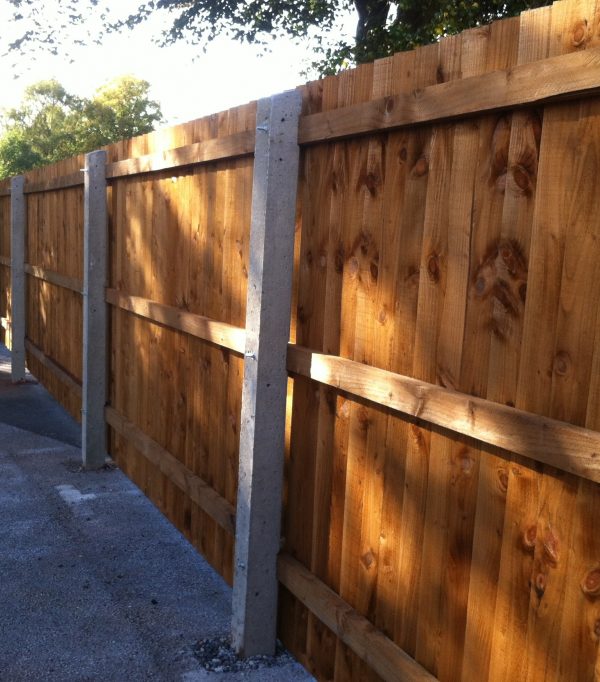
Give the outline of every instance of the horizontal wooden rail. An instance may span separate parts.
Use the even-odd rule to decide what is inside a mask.
[[[107,407],[105,411],[107,423],[121,436],[130,443],[165,476],[201,508],[222,528],[231,534],[235,533],[235,508],[201,478],[192,472],[180,461],[112,407]]]
[[[47,369],[52,373],[71,391],[81,399],[82,389],[81,383],[68,372],[48,356],[36,345],[28,339],[25,339],[25,349],[29,352]]]
[[[318,353],[299,346],[289,345],[288,350],[288,371],[308,377],[320,383],[332,386],[348,393],[452,431],[600,483],[600,433],[570,424],[520,410],[339,357]]]
[[[8,189],[0,189],[0,198],[4,197],[8,197],[11,195],[11,191],[9,187]]]
[[[600,93],[600,47],[586,50],[550,58],[480,75],[430,86],[420,90],[302,117],[299,128],[299,144],[305,144],[336,139],[417,124],[446,120],[511,108],[530,105]]]
[[[131,175],[160,171],[178,167],[186,166],[248,155],[254,153],[255,133],[253,129],[224,137],[212,139],[161,152],[115,162],[107,165],[107,179]]]
[[[83,285],[82,281],[76,278],[69,277],[41,267],[28,264],[25,264],[24,269],[26,273],[36,278],[49,283],[81,294],[83,290]]]
[[[77,171],[77,172],[52,179],[35,183],[30,182],[26,182],[24,190],[24,194],[29,194],[64,189],[79,186],[83,186],[84,182],[84,175],[83,171]]]
[[[7,267],[11,267],[11,261],[10,257],[4,256],[0,256],[0,265],[6,266]]]
[[[207,317],[181,310],[175,307],[163,304],[141,297],[126,295],[114,289],[106,289],[106,299],[109,304],[130,312],[155,322],[186,333],[239,353],[243,353],[245,348],[245,330],[226,323],[220,322]]]
[[[338,595],[301,564],[289,555],[283,553],[278,560],[278,576],[281,583],[311,612],[330,629],[356,654],[364,661],[386,682],[396,682],[400,680],[408,682],[431,682],[437,679],[432,675],[380,631],[375,628],[370,621],[363,617]]]

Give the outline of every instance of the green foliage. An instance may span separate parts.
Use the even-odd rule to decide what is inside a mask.
[[[159,104],[148,97],[149,83],[126,75],[98,89],[92,98],[79,98],[68,93],[62,85],[55,80],[41,81],[27,88],[21,106],[5,111],[3,119],[3,132],[0,136],[0,178],[6,178],[55,161],[92,150],[112,142],[149,132],[163,119]]]
[[[144,22],[157,12],[167,12],[171,18],[170,25],[161,38],[163,43],[185,40],[205,46],[218,35],[227,35],[237,40],[267,47],[275,37],[284,37],[300,40],[309,36],[316,38],[319,45],[313,67],[321,74],[331,73],[350,65],[366,62],[436,40],[443,36],[504,17],[517,14],[526,9],[551,4],[552,0],[481,0],[474,2],[462,0],[304,0],[148,0],[141,2],[134,13],[125,17],[110,19],[108,2],[100,0],[82,0],[78,2],[54,0],[59,6],[66,24],[82,24],[87,12],[95,11],[103,21],[105,30],[110,31],[132,28]],[[60,32],[55,25],[49,24],[33,0],[6,0],[15,6],[15,23],[23,22],[23,34],[11,44],[10,49],[22,50],[33,41],[55,51],[60,39]],[[339,16],[353,8],[357,15],[356,34],[352,42],[331,42],[330,32]]]

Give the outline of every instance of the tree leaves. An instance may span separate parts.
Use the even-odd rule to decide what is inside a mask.
[[[274,37],[283,37],[299,40],[316,35],[319,46],[312,67],[322,74],[335,72],[347,66],[368,61],[437,40],[441,37],[534,7],[551,4],[552,0],[422,0],[222,0],[147,0],[139,4],[136,11],[129,15],[109,19],[109,3],[105,0],[85,0],[74,1],[54,0],[54,10],[59,12],[64,22],[84,27],[90,11],[97,10],[106,32],[131,29],[143,23],[158,12],[167,13],[170,24],[161,36],[154,36],[162,45],[183,40],[205,47],[217,36],[226,35],[238,41],[252,43],[268,48]],[[5,0],[15,7],[13,21],[23,22],[26,31],[9,46],[9,50],[25,50],[30,44],[41,44],[54,53],[61,41],[55,25],[46,18],[48,3],[37,3],[32,0]],[[332,39],[329,34],[339,16],[352,8],[357,12],[357,26],[355,40],[351,43]]]
[[[6,178],[49,163],[81,153],[96,149],[108,143],[150,132],[162,119],[160,105],[148,97],[149,83],[130,76],[126,76],[114,80],[98,89],[91,99],[73,96],[56,80],[42,81],[28,87],[20,107],[6,111],[4,115],[4,131],[0,139],[0,178]]]

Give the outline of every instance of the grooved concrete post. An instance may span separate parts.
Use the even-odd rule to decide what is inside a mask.
[[[26,302],[25,291],[26,283],[24,267],[25,261],[26,205],[24,191],[25,176],[12,177],[11,186],[11,324],[11,380],[15,383],[25,379],[25,344],[26,322]]]
[[[277,556],[280,546],[286,396],[287,390],[286,353],[289,339],[297,183],[299,156],[297,137],[301,100],[300,92],[291,91],[258,102],[250,243],[250,260],[246,320],[246,340],[240,438],[240,454],[237,505],[233,595],[232,643],[239,655],[274,654],[276,640],[277,606]]]
[[[83,299],[83,376],[82,399],[82,445],[83,465],[85,469],[97,469],[104,465],[106,456],[106,438],[105,409],[107,394],[107,308],[105,300],[105,290],[107,283],[107,262],[108,240],[106,183],[106,151],[96,151],[86,155],[86,165],[84,183],[84,276]]]

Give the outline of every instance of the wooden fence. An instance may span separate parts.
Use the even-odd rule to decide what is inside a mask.
[[[600,8],[594,0],[566,0],[304,86],[292,325],[291,329],[283,542],[279,562],[281,639],[308,669],[322,680],[595,680],[600,676],[600,486],[600,191]],[[256,106],[252,105],[108,147],[110,271],[107,301],[111,308],[109,425],[110,452],[119,464],[229,582],[232,578],[249,235]],[[28,366],[75,416],[81,404],[82,157],[27,174],[28,240]],[[0,315],[6,313],[7,198],[0,198]]]

